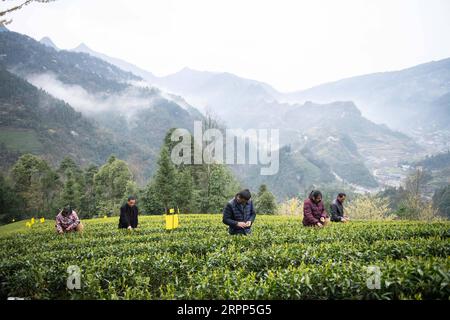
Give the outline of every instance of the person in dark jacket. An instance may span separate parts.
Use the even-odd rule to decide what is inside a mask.
[[[137,228],[138,224],[138,208],[136,205],[136,198],[132,196],[131,196],[129,197],[128,198],[127,203],[120,208],[119,228],[125,228],[131,230]]]
[[[250,190],[246,189],[241,191],[232,199],[228,202],[223,211],[223,223],[229,226],[229,232],[231,235],[238,234],[242,234],[246,235],[251,233],[251,227],[256,217],[256,214],[251,199],[251,195]]]
[[[344,223],[349,221],[349,217],[344,214],[344,208],[343,204],[346,198],[346,194],[344,193],[339,193],[337,197],[332,203],[330,207],[331,215],[331,221],[336,222],[344,222]]]
[[[329,223],[330,220],[326,211],[325,210],[324,205],[322,201],[322,194],[319,190],[314,191],[314,189],[310,194],[308,199],[304,200],[304,204],[303,213],[304,211],[303,224],[305,226],[313,226],[322,227]]]

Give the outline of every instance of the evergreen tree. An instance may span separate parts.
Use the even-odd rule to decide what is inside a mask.
[[[98,206],[101,211],[101,214],[111,214],[118,211],[123,201],[128,195],[127,193],[130,189],[130,181],[132,181],[132,175],[126,162],[118,159],[114,156],[111,156],[108,160],[106,164],[102,166],[94,176],[94,183]]]
[[[192,208],[193,190],[193,181],[190,169],[185,167],[177,172],[175,196],[175,202],[180,211],[185,213],[190,212]]]
[[[146,211],[153,213],[159,211],[161,206],[164,211],[170,208],[178,208],[183,212],[220,212],[228,200],[231,199],[239,188],[239,185],[230,170],[226,165],[216,164],[186,164],[174,165],[170,157],[171,151],[175,144],[170,140],[170,136],[173,131],[173,128],[166,136],[164,144],[161,148],[159,159],[157,163],[158,167],[153,179],[147,186],[145,193],[144,207]],[[195,142],[191,138],[191,149],[193,149]],[[193,150],[190,155],[193,157]]]
[[[57,171],[59,174],[60,180],[63,184],[63,186],[60,197],[61,198],[59,207],[69,205],[79,213],[82,214],[82,197],[84,193],[84,178],[82,174],[82,171],[72,158],[66,156],[62,161]]]
[[[20,209],[28,216],[39,215],[52,215],[52,204],[55,197],[58,183],[58,177],[54,171],[49,166],[46,161],[36,156],[29,154],[23,154],[14,165],[11,173],[14,191],[23,199]]]
[[[155,174],[154,181],[157,192],[161,203],[166,211],[171,208],[174,208],[176,205],[176,170],[171,160],[168,147],[164,145],[161,149],[160,155],[157,164],[158,164],[158,168]]]
[[[80,207],[80,215],[84,218],[93,216],[97,214],[97,202],[95,188],[94,177],[98,170],[97,166],[93,165],[87,167],[83,173],[83,177],[84,187],[83,192],[80,199],[81,204]]]
[[[77,178],[78,179],[82,175],[82,171],[80,168],[71,157],[65,157],[61,162],[57,172],[64,177],[65,176],[67,175],[67,172],[71,172],[73,174],[73,178]]]
[[[159,195],[159,191],[154,180],[152,180],[148,184],[144,193],[143,202],[143,207],[144,211],[148,214],[161,214],[165,212],[164,204],[162,202]]]
[[[9,223],[13,221],[13,220],[17,221],[21,219],[25,218],[19,209],[21,199],[14,191],[11,182],[0,173],[0,222],[1,224],[5,223]]]
[[[79,209],[81,205],[81,198],[80,187],[75,179],[74,175],[72,171],[68,170],[66,176],[67,176],[61,196],[62,204],[62,206],[70,205],[73,209],[75,209],[79,211]]]
[[[275,196],[270,192],[265,184],[262,184],[259,189],[258,193],[255,200],[255,209],[257,213],[262,214],[275,214],[277,207]]]
[[[217,213],[221,212],[226,203],[234,196],[239,188],[239,184],[237,182],[229,169],[224,165],[215,164],[210,166],[211,171],[208,178],[207,191],[207,196],[203,198],[204,200],[202,207],[204,213]]]

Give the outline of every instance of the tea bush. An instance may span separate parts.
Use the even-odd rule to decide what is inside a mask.
[[[162,216],[143,216],[140,220],[140,228],[133,232],[117,229],[117,218],[84,220],[85,230],[84,235],[74,234],[56,235],[52,220],[25,230],[3,232],[0,227],[0,295],[2,299],[10,296],[34,299],[286,299],[450,299],[450,222],[379,221],[333,224],[324,229],[306,228],[301,225],[300,217],[270,216],[258,216],[251,236],[229,236],[220,215],[180,215],[180,229],[168,232],[164,230],[164,221]],[[81,270],[81,289],[70,290],[66,288],[67,268],[76,264]],[[369,266],[378,266],[381,272],[381,289],[370,289],[367,285]]]

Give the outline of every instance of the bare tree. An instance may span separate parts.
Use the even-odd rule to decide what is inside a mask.
[[[402,202],[402,207],[406,209],[404,214],[406,218],[415,219],[420,219],[423,215],[433,216],[429,205],[430,201],[425,197],[427,186],[427,182],[432,178],[426,171],[421,168],[417,168],[411,175],[409,175],[405,182],[405,194],[404,198]]]
[[[0,11],[0,26],[6,25],[12,22],[12,19],[5,19],[6,15],[18,10],[19,10],[28,5],[34,2],[45,3],[56,1],[57,0],[25,0],[20,4],[12,6],[10,8]],[[3,2],[9,1],[11,0],[0,0]]]

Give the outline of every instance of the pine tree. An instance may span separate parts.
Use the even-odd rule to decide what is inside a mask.
[[[29,154],[25,154],[19,158],[13,167],[11,173],[14,184],[14,191],[24,200],[23,203],[22,209],[28,216],[47,214],[52,209],[51,204],[56,192],[58,179],[57,175],[49,166],[46,161],[36,156]]]
[[[80,211],[82,218],[91,217],[97,214],[97,202],[95,188],[94,177],[98,170],[97,166],[93,165],[87,167],[83,173],[84,188],[83,188],[81,197],[80,198],[81,206],[80,204]]]
[[[67,177],[66,182],[63,189],[61,197],[63,207],[64,206],[69,205],[73,208],[78,210],[81,204],[80,198],[81,196],[79,191],[79,186],[76,181],[74,175],[71,171],[67,171]]]
[[[103,211],[102,214],[117,212],[127,194],[130,188],[130,181],[132,181],[132,175],[127,163],[112,156],[108,160],[106,164],[102,166],[94,176],[94,180],[95,190],[99,208]]]
[[[170,156],[170,152],[175,144],[170,140],[170,136],[173,131],[173,128],[167,134],[160,152],[160,156],[158,162],[158,167],[153,179],[147,186],[145,193],[144,207],[147,212],[151,213],[158,212],[160,207],[164,208],[164,211],[170,208],[178,208],[184,212],[200,212],[204,213],[213,212],[220,212],[228,200],[232,198],[235,193],[239,189],[239,185],[230,170],[226,165],[214,164],[181,164],[177,166],[172,163]],[[193,149],[195,142],[191,138],[191,149]]]
[[[190,169],[185,167],[185,168],[178,170],[177,174],[176,183],[175,202],[177,206],[181,212],[192,212],[191,208],[193,196],[193,181]]]
[[[165,212],[165,209],[163,204],[159,196],[159,191],[156,186],[155,180],[151,180],[147,186],[144,195],[142,203],[143,203],[143,207],[144,211],[148,214],[161,214]]]
[[[262,214],[273,214],[275,213],[277,208],[277,204],[275,198],[275,196],[270,192],[265,184],[264,184],[260,186],[258,193],[255,200],[255,209],[257,213]]]
[[[227,167],[223,165],[216,164],[210,166],[211,170],[209,177],[207,193],[207,197],[204,198],[205,201],[202,206],[205,213],[216,213],[221,212],[226,203],[234,196],[236,192],[239,188],[239,185],[235,179],[231,172]]]
[[[169,152],[167,146],[163,146],[161,150],[159,158],[157,164],[158,164],[158,168],[156,172],[154,180],[156,189],[158,193],[158,196],[165,210],[167,210],[176,206],[175,199],[176,201],[176,170],[171,160]]]
[[[9,223],[13,220],[19,220],[24,218],[23,213],[19,211],[20,205],[20,198],[14,191],[11,183],[0,173],[0,223]]]

